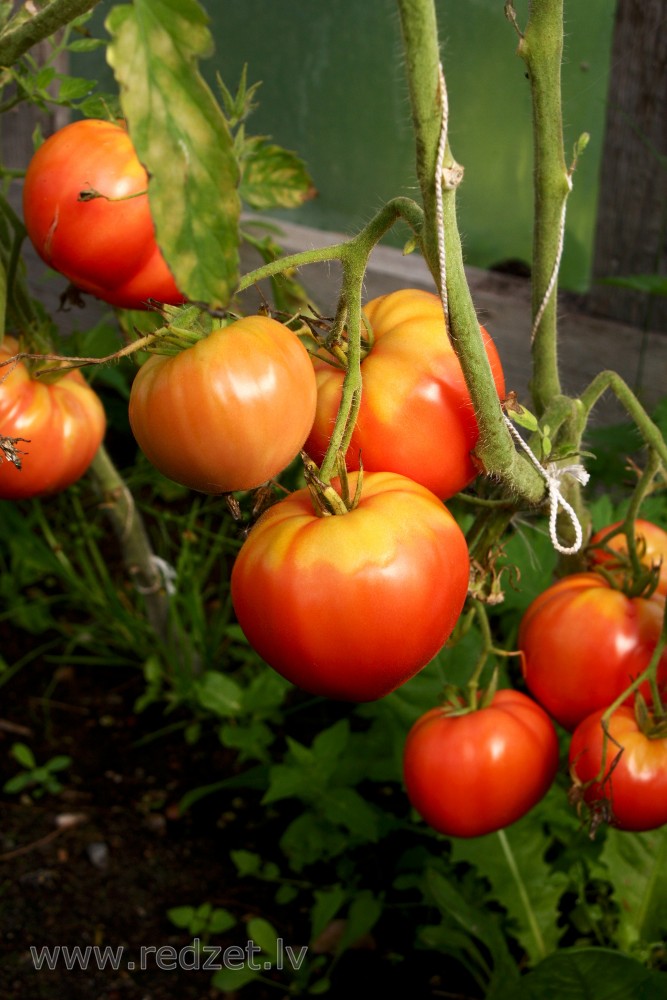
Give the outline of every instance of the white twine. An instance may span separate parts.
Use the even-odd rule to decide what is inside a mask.
[[[160,578],[161,584],[169,596],[173,596],[176,592],[176,588],[175,581],[177,577],[177,572],[175,568],[165,560],[153,553],[149,560],[156,570]],[[155,592],[158,588],[155,584],[145,587],[135,582],[135,587],[140,593],[147,594]]]
[[[575,510],[561,494],[561,484],[564,476],[569,475],[584,486],[589,480],[589,473],[579,464],[560,466],[553,462],[543,467],[528,445],[521,436],[508,416],[503,412],[504,419],[512,434],[545,480],[547,487],[550,507],[549,524],[550,539],[555,550],[564,555],[570,555],[579,551],[583,542],[583,532]],[[446,253],[444,229],[443,186],[455,186],[460,179],[460,167],[455,168],[451,178],[446,177],[444,163],[447,141],[448,117],[448,100],[443,70],[440,64],[439,69],[439,84],[441,104],[441,127],[437,151],[435,196],[438,245],[438,258],[440,273],[440,294],[447,332],[449,332],[449,313],[446,277]],[[541,304],[534,321],[531,336],[533,340],[544,312],[556,286],[564,244],[566,205],[564,200],[561,215],[559,237],[556,258],[550,280]],[[557,535],[557,520],[559,508],[564,510],[569,516],[575,532],[575,540],[572,546],[562,546]],[[571,190],[572,182],[568,174],[568,182]]]
[[[539,461],[507,415],[503,412],[503,417],[510,431],[543,477],[547,485],[550,506],[549,523],[549,531],[551,543],[556,551],[563,555],[571,555],[579,551],[583,542],[583,532],[575,510],[563,496],[561,492],[561,484],[564,476],[568,475],[583,485],[587,484],[590,478],[589,474],[581,464],[574,464],[559,466],[553,462],[548,464],[546,468],[541,465]],[[558,539],[557,532],[557,519],[559,508],[564,510],[569,516],[575,532],[575,542],[569,546],[562,545]]]
[[[436,159],[436,182],[435,189],[437,234],[438,242],[438,256],[440,275],[440,296],[444,314],[446,329],[449,330],[449,319],[448,296],[446,280],[446,252],[444,231],[443,187],[444,181],[444,160],[447,142],[448,116],[448,100],[443,69],[441,64],[439,70],[439,85],[441,104],[441,126]]]
[[[567,199],[565,199],[562,205],[556,256],[550,279],[539,308],[534,319],[531,332],[531,344],[533,343],[538,329],[544,313],[555,289],[558,278],[563,251],[565,230]],[[569,190],[572,191],[572,180],[568,173],[567,179]]]

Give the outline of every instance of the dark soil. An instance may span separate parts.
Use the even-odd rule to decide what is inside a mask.
[[[0,711],[0,760],[4,761],[2,781],[19,770],[8,752],[15,740],[28,743],[40,764],[57,754],[69,754],[73,765],[61,775],[63,790],[57,796],[3,795],[0,799],[0,998],[39,1000],[196,1000],[222,995],[211,987],[212,972],[187,968],[157,969],[150,951],[140,969],[141,949],[172,947],[175,953],[160,952],[168,959],[191,943],[193,935],[175,926],[166,915],[171,907],[209,903],[229,910],[239,921],[231,931],[211,939],[222,948],[247,944],[244,921],[261,915],[270,921],[286,943],[297,950],[308,942],[309,914],[307,905],[278,906],[274,887],[253,879],[239,880],[228,852],[243,848],[274,857],[283,820],[260,805],[261,793],[243,789],[210,795],[182,816],[178,805],[184,793],[233,773],[237,764],[212,733],[188,747],[180,730],[162,731],[177,720],[155,707],[137,715],[132,707],[144,688],[139,673],[61,669],[54,682],[52,665],[26,667],[3,687]],[[428,952],[406,956],[406,936],[399,926],[387,929],[344,955],[338,964],[329,997],[373,996],[395,991],[411,997],[474,997]],[[120,968],[66,970],[62,959],[55,969],[35,969],[30,947],[124,946]],[[276,974],[274,987],[250,984],[238,995],[244,1000],[287,996],[289,980]],[[194,952],[183,953],[181,965],[194,965]],[[72,825],[58,828],[64,817],[73,817]]]

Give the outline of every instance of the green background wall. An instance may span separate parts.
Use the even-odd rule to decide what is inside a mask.
[[[249,82],[261,81],[259,107],[248,123],[250,132],[270,135],[279,143],[295,150],[307,161],[319,195],[286,218],[319,228],[353,233],[383,202],[394,195],[417,193],[407,91],[402,63],[399,22],[394,0],[204,0],[215,38],[216,54],[201,67],[212,84],[217,70],[232,90],[246,62]],[[503,13],[503,0],[442,0],[437,4],[450,104],[450,137],[453,153],[465,168],[458,213],[468,264],[487,268],[511,259],[530,261],[532,217],[530,95],[523,62],[516,56],[517,36]],[[581,292],[588,287],[595,221],[615,0],[565,0],[566,46],[563,74],[565,137],[568,160],[576,138],[586,130],[592,138],[576,172],[574,191],[570,199],[562,277],[562,286]],[[528,0],[515,0],[519,22],[525,24]],[[105,0],[95,13],[99,25],[113,4]]]

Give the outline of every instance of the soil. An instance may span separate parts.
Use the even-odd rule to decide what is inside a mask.
[[[260,805],[261,793],[242,789],[208,796],[182,815],[178,805],[184,793],[235,772],[236,763],[211,732],[189,747],[177,722],[156,706],[137,715],[133,707],[144,686],[138,672],[63,669],[54,677],[52,665],[25,667],[3,686],[0,710],[0,759],[3,763],[2,783],[19,769],[8,752],[15,741],[26,741],[40,764],[58,754],[69,754],[73,764],[60,775],[64,789],[56,795],[5,794],[0,797],[0,997],[4,1000],[171,1000],[202,1000],[223,995],[211,987],[212,972],[194,968],[194,952],[179,952],[192,942],[193,934],[174,925],[166,913],[173,907],[206,903],[229,910],[238,921],[233,929],[213,940],[221,947],[245,945],[244,921],[261,915],[271,922],[285,943],[297,950],[308,942],[309,914],[307,907],[276,904],[274,887],[252,879],[240,879],[229,857],[230,850],[244,848],[267,856],[276,851],[282,820]],[[388,924],[380,935],[363,940],[336,965],[329,997],[381,995],[389,990],[413,997],[445,997],[472,1000],[478,994],[428,951],[406,957],[405,930]],[[36,970],[30,949],[59,946],[125,947],[119,969],[67,970],[61,960],[56,968]],[[274,985],[249,984],[237,995],[243,1000],[264,1000],[288,995],[289,980],[272,973]],[[160,954],[175,967],[158,969],[149,951],[141,969],[141,949],[174,948]]]

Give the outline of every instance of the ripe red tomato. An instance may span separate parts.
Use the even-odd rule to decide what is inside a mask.
[[[659,579],[656,592],[667,596],[667,532],[657,525],[642,519],[635,519],[635,537],[639,543],[642,564],[649,568],[656,563],[660,565]],[[623,563],[616,560],[613,553],[617,552],[622,556],[627,556],[627,541],[624,532],[615,535],[605,544],[612,552],[606,551],[602,548],[595,548],[609,532],[621,526],[623,522],[618,521],[602,529],[593,535],[590,541],[590,557],[593,569],[599,566],[622,577]]]
[[[552,722],[539,705],[520,692],[510,689],[496,691],[490,706],[465,714],[453,716],[440,707],[432,709],[420,717],[409,732],[405,743],[403,761],[404,782],[410,803],[431,827],[447,836],[474,837],[493,832],[515,822],[531,809],[547,792],[556,775],[559,755],[558,739]]]
[[[374,343],[361,365],[363,388],[358,419],[346,458],[347,468],[359,469],[360,454],[364,469],[396,471],[424,485],[442,499],[449,498],[470,483],[478,473],[471,455],[478,439],[478,426],[459,362],[446,334],[441,302],[435,294],[421,290],[403,289],[370,301],[364,311],[373,328]],[[313,427],[305,449],[319,464],[326,450],[340,400],[344,372],[319,359],[314,359],[318,388],[318,407]],[[481,328],[499,395],[505,396],[504,378],[497,352],[488,332]]]
[[[65,126],[45,141],[34,154],[26,173],[23,192],[24,219],[29,238],[42,259],[80,289],[116,306],[139,309],[146,308],[148,298],[163,303],[177,304],[184,301],[156,243],[147,193],[148,175],[137,157],[129,135],[123,127],[108,121],[87,119]],[[99,191],[101,197],[81,200],[81,192]]]
[[[577,783],[592,783],[583,789],[584,800],[590,805],[607,803],[611,813],[610,823],[622,830],[639,832],[655,829],[667,823],[667,736],[651,738],[640,729],[632,706],[622,706],[611,717],[609,727],[610,734],[624,749],[618,760],[619,747],[607,740],[605,766],[601,781],[596,781],[601,772],[603,747],[602,710],[594,713],[581,722],[573,734],[570,746],[569,757],[572,776]]]
[[[33,378],[24,363],[17,363],[15,367],[0,368],[0,433],[6,437],[27,439],[18,443],[22,467],[18,469],[12,462],[3,460],[0,466],[0,498],[16,500],[49,494],[62,490],[80,478],[89,466],[104,436],[106,425],[105,413],[98,396],[88,385],[79,371],[71,370],[54,381]],[[6,338],[0,347],[0,361],[6,361],[19,351],[18,343],[12,338]]]
[[[433,494],[401,475],[365,472],[360,504],[347,514],[317,517],[308,488],[299,490],[269,509],[252,529],[235,562],[231,578],[231,594],[237,618],[251,646],[279,673],[305,691],[337,699],[359,702],[378,699],[401,685],[429,662],[449,636],[465,601],[470,570],[466,540],[452,516]],[[351,491],[355,490],[357,474],[350,474]]]
[[[578,573],[561,579],[538,596],[527,609],[520,625],[518,643],[523,655],[524,677],[530,692],[563,727],[571,731],[587,716],[596,710],[608,707],[648,665],[659,638],[664,611],[664,598],[656,595],[650,599],[630,598],[610,585],[604,577],[595,573]],[[661,687],[667,688],[667,650],[661,658],[659,680]],[[645,685],[643,692],[648,699],[650,693]]]
[[[279,474],[299,453],[312,423],[316,398],[315,378],[308,353],[296,335],[285,326],[266,316],[248,316],[221,328],[174,356],[151,356],[139,370],[132,385],[129,404],[129,419],[135,438],[146,456],[164,475],[195,490],[214,494],[254,488]]]

